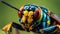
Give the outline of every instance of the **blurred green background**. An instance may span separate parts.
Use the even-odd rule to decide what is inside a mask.
[[[60,0],[2,0],[9,3],[10,4],[18,8],[20,8],[20,6],[26,5],[25,4],[35,4],[35,5],[43,6],[45,7],[54,13],[57,14],[58,16],[60,16]],[[18,21],[18,16],[17,16],[17,13],[18,11],[7,6],[4,4],[0,2],[0,34],[3,34],[5,32],[1,31],[1,28],[10,22],[16,22],[19,23],[19,21]],[[20,31],[21,34],[34,34],[32,32],[29,33],[24,31]],[[14,28],[13,28],[13,32],[11,33],[12,34],[14,33]],[[7,34],[5,33],[5,34]]]

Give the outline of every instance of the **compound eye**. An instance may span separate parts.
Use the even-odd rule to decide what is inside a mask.
[[[18,17],[21,18],[22,18],[22,16],[24,8],[22,7],[21,6],[19,10],[21,11],[18,11]]]
[[[34,19],[37,18],[41,17],[40,16],[40,13],[38,8],[37,7],[34,13]]]
[[[18,17],[21,18],[22,18],[22,12],[18,11]]]

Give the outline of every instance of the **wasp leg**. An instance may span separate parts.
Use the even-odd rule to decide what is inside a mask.
[[[18,29],[14,28],[14,34],[19,34],[19,33]]]
[[[13,25],[15,32],[14,30],[15,34],[19,34],[19,31],[17,30],[24,30],[21,25],[18,24],[13,22],[12,27]]]
[[[59,29],[60,29],[60,25],[56,25]]]
[[[44,34],[47,33],[45,34],[54,33],[55,29],[57,32],[56,28],[57,30],[57,26],[55,24],[54,26],[46,27],[48,28],[39,29],[37,30],[38,34],[39,32],[43,34]]]
[[[25,30],[22,28],[22,25],[18,24],[14,22],[13,22],[12,26],[17,29],[21,30]]]
[[[12,27],[12,23],[10,23],[8,24],[1,29],[4,31],[12,31],[10,30]]]
[[[2,28],[3,31],[7,31],[8,34],[10,34],[11,30],[12,32],[12,27],[16,28],[15,29],[15,32],[19,31],[16,29],[23,30],[24,30],[21,25],[18,24],[14,22],[12,22],[8,24]]]

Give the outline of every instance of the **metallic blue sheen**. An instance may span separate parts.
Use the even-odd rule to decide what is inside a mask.
[[[51,26],[49,27],[41,29],[45,32],[51,31],[57,27],[55,26]]]

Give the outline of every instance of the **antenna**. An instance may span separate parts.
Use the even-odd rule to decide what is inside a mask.
[[[50,17],[57,21],[60,24],[60,19],[56,17],[56,18],[54,14],[51,13],[49,14],[49,12],[46,13],[46,12],[44,12],[45,13],[49,16],[50,15]],[[1,1],[3,3],[6,4],[8,6],[14,9],[20,11],[19,9],[9,4],[7,2]],[[49,15],[48,15],[49,14]]]
[[[8,2],[1,1],[2,3],[16,10],[21,11],[19,9],[7,3]]]

